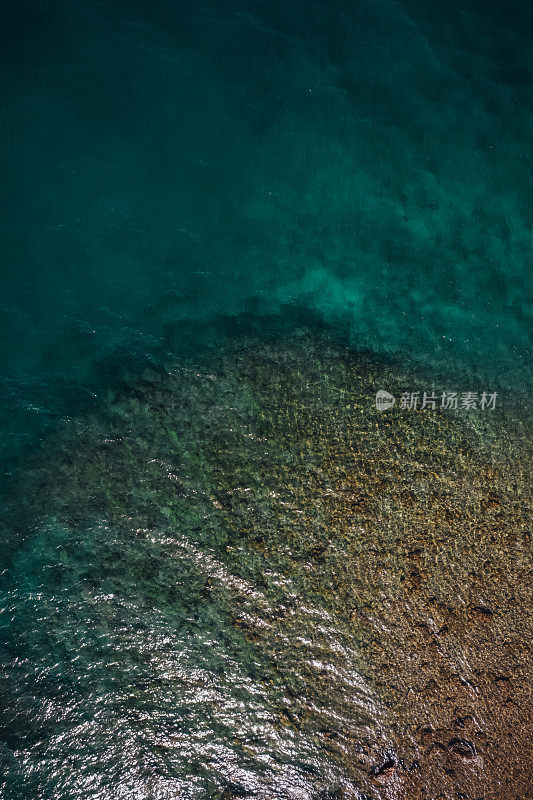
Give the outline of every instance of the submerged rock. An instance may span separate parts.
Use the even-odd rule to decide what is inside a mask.
[[[217,358],[198,366],[168,365],[167,375],[149,370],[120,395],[110,395],[100,414],[71,421],[33,458],[15,491],[27,504],[18,510],[18,537],[10,565],[18,587],[9,587],[19,658],[7,663],[6,678],[15,698],[5,720],[19,769],[6,788],[35,786],[52,797],[95,797],[184,798],[247,797],[300,799],[318,797],[426,800],[430,798],[511,800],[526,796],[533,774],[526,755],[531,742],[531,570],[528,492],[528,431],[517,410],[506,405],[491,412],[376,410],[373,401],[378,388],[395,394],[432,387],[427,376],[408,374],[397,364],[347,352],[325,336],[301,335],[271,344],[258,339],[229,342]],[[40,712],[27,717],[18,698],[27,687],[40,700]],[[43,731],[36,741],[30,734],[37,721]]]

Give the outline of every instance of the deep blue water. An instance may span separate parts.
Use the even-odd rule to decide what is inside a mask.
[[[498,388],[503,397],[530,387],[531,279],[533,244],[533,14],[530,2],[403,0],[198,0],[123,0],[5,0],[0,3],[0,267],[2,283],[0,326],[1,480],[24,468],[25,460],[49,430],[71,415],[92,411],[126,365],[136,369],[212,349],[232,331],[269,335],[298,326],[325,327],[357,348],[413,363],[458,383],[458,390]]]

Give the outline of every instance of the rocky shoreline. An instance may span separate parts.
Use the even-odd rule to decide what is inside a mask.
[[[43,611],[44,647],[62,664],[62,679],[72,683],[74,718],[48,717],[39,747],[16,732],[33,723],[17,700],[8,714],[20,782],[29,771],[38,784],[60,786],[60,749],[73,738],[80,707],[93,721],[103,749],[110,753],[111,722],[93,716],[126,694],[145,721],[143,752],[157,769],[138,763],[129,769],[142,797],[344,798],[350,800],[524,800],[533,781],[530,753],[533,721],[531,641],[530,426],[510,404],[492,411],[375,410],[374,397],[379,388],[398,394],[415,387],[443,389],[397,365],[339,347],[331,338],[302,331],[269,344],[254,338],[231,341],[204,365],[172,365],[126,377],[127,388],[104,397],[101,413],[71,421],[55,433],[25,469],[16,487],[18,534],[11,561],[14,574],[29,557],[28,576],[49,599],[65,590],[79,617],[76,624],[104,631],[137,675],[133,690],[124,663],[105,664],[110,653],[95,640],[79,648],[72,625]],[[178,735],[164,712],[175,705],[178,710],[205,691],[197,711],[211,730],[210,756],[192,728]],[[96,788],[93,797],[106,797],[106,757],[86,768]],[[83,683],[92,665],[102,673],[102,700],[94,701],[95,685]],[[192,637],[207,644],[202,675],[195,669]],[[206,642],[219,631],[231,630],[218,657]],[[181,647],[192,647],[188,667],[177,670]],[[119,740],[132,723],[127,714],[116,723]],[[5,681],[17,692],[15,672],[8,663]],[[30,686],[37,681],[44,662],[26,677]],[[30,655],[35,644],[21,636],[19,644]],[[157,653],[147,651],[157,637]]]

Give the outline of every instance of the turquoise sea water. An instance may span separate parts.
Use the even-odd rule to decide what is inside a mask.
[[[197,327],[224,316],[292,313],[302,310],[348,333],[353,343],[380,352],[399,352],[453,371],[465,367],[507,384],[522,383],[529,364],[532,152],[532,15],[529,3],[337,2],[53,2],[2,2],[0,146],[1,160],[2,369],[1,386],[6,458],[37,436],[51,417],[91,403],[95,376],[108,358],[157,359],[162,352],[200,346]]]
[[[109,391],[120,388],[123,373],[202,356],[235,333],[276,338],[282,330],[324,328],[353,348],[418,366],[457,385],[458,391],[494,389],[505,399],[530,388],[531,276],[533,246],[533,12],[529,2],[343,0],[129,1],[7,0],[0,4],[0,267],[2,282],[0,326],[0,459],[2,486],[10,484],[51,431],[73,416],[97,411]],[[42,579],[43,562],[61,546],[61,530],[36,531],[38,544],[14,558],[9,518],[4,526],[6,649],[8,663],[41,654],[45,662],[54,662],[53,615],[70,614],[54,604],[53,578]],[[37,778],[35,784],[12,784],[8,798],[182,797],[136,784],[100,790]],[[235,657],[233,682],[245,681],[248,656],[220,643],[220,663]],[[66,709],[76,688],[56,676],[46,691]],[[26,736],[8,724],[2,759],[14,759]],[[36,675],[11,688],[19,699],[32,695]],[[21,616],[11,593],[18,584],[24,586]],[[206,636],[223,624],[208,617],[201,622]],[[185,779],[177,777],[183,797],[198,797]],[[76,624],[68,622],[69,653],[75,652]],[[13,627],[27,626],[26,637],[12,639]],[[106,663],[91,645],[98,671]],[[201,665],[205,652],[186,652]],[[116,739],[129,734],[118,724]]]

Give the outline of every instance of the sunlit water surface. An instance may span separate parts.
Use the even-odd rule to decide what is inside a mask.
[[[525,767],[527,677],[518,642],[530,640],[528,614],[514,618],[512,608],[527,608],[525,399],[529,390],[532,112],[531,7],[526,2],[295,2],[86,2],[18,0],[0,8],[1,275],[1,467],[6,499],[2,530],[0,762],[5,800],[107,798],[302,798],[337,796],[386,800],[417,796],[514,800],[523,794]],[[482,415],[459,417],[459,427],[404,428],[386,432],[372,406],[372,390],[392,387],[399,391],[437,388],[497,392],[506,420],[491,428]],[[168,394],[146,369],[173,375]],[[369,441],[381,452],[379,469],[363,454]],[[458,508],[471,491],[468,525]],[[433,699],[433,668],[443,678]],[[514,750],[506,737],[519,730]]]

